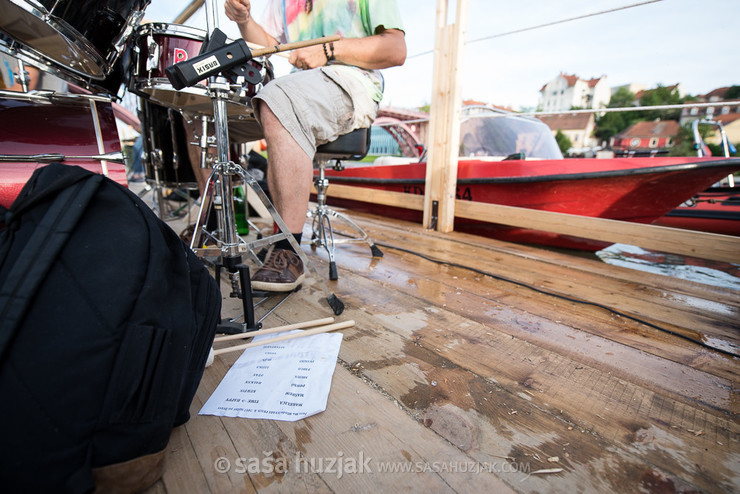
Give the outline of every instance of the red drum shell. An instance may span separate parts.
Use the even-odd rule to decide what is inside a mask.
[[[11,155],[60,154],[74,156],[88,156],[122,151],[111,102],[93,101],[84,95],[68,96],[66,102],[42,103],[10,98],[0,98],[0,154]],[[0,204],[9,208],[34,171],[46,163],[0,162]],[[107,169],[107,176],[121,184],[127,186],[125,165],[111,162],[102,163],[98,160],[82,159],[66,159],[63,164],[79,166],[98,173],[104,173]],[[93,111],[97,116],[100,127],[100,148],[93,118]]]
[[[213,103],[210,97],[205,80],[198,84],[178,91],[174,89],[165,74],[165,68],[198,55],[206,35],[205,31],[187,26],[173,24],[153,23],[140,26],[136,33],[134,43],[138,52],[138,59],[135,63],[132,91],[160,105],[187,112],[205,115],[213,115]],[[239,94],[234,90],[227,103],[228,120],[254,120],[254,114],[251,105],[251,99],[262,85],[247,84]],[[265,74],[263,65],[252,59],[248,63]]]

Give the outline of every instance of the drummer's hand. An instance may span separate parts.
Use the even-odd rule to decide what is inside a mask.
[[[306,70],[323,66],[327,64],[327,59],[321,44],[294,50],[292,51],[289,57],[289,62],[297,68]]]
[[[246,24],[252,18],[250,13],[251,9],[250,0],[225,0],[225,12],[227,17],[238,24]]]

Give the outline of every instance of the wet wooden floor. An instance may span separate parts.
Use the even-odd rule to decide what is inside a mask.
[[[343,331],[344,335],[326,412],[295,422],[198,416],[198,412],[240,353],[223,354],[206,370],[191,409],[192,419],[172,432],[165,475],[149,492],[640,492],[740,492],[738,358],[727,355],[740,352],[740,292],[607,265],[595,260],[455,233],[447,235],[424,231],[418,225],[351,213],[379,243],[386,256],[374,260],[366,247],[351,244],[338,248],[339,281],[329,283],[325,253],[304,248],[318,273],[263,323],[269,327],[332,316],[320,286],[327,285],[347,306],[338,320],[354,319],[357,326]],[[220,474],[218,460],[279,459],[289,466],[285,472],[241,473],[235,468]],[[329,468],[331,459],[347,462],[350,458],[364,465],[353,474]],[[226,298],[224,317],[240,313],[240,301]]]

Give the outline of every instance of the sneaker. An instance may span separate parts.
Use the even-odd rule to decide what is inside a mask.
[[[133,173],[127,177],[129,182],[136,183],[140,183],[144,182],[146,177],[143,173]]]
[[[300,286],[305,277],[303,263],[296,253],[291,250],[283,249],[275,249],[273,245],[268,252],[263,265],[252,277],[251,284],[253,289],[257,290],[277,292],[284,292],[291,291]]]

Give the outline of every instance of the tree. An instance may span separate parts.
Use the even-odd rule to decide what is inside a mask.
[[[572,146],[572,142],[561,130],[557,130],[555,137],[555,139],[561,151],[564,155],[568,153],[567,152]]]
[[[640,106],[674,105],[683,103],[686,100],[680,96],[677,89],[658,85],[658,87],[644,92],[639,101]],[[679,120],[681,109],[673,110],[647,110],[640,113],[639,120]]]
[[[682,126],[677,137],[676,135],[674,146],[669,150],[668,155],[671,156],[696,156],[697,153],[692,130],[690,124]]]
[[[596,124],[594,132],[594,136],[603,141],[608,141],[613,136],[624,130],[634,123],[638,119],[634,112],[608,112],[596,119]],[[635,95],[624,87],[620,88],[611,96],[608,108],[624,108],[634,106]]]
[[[732,85],[725,94],[725,99],[728,100],[740,99],[740,86],[738,85]]]

